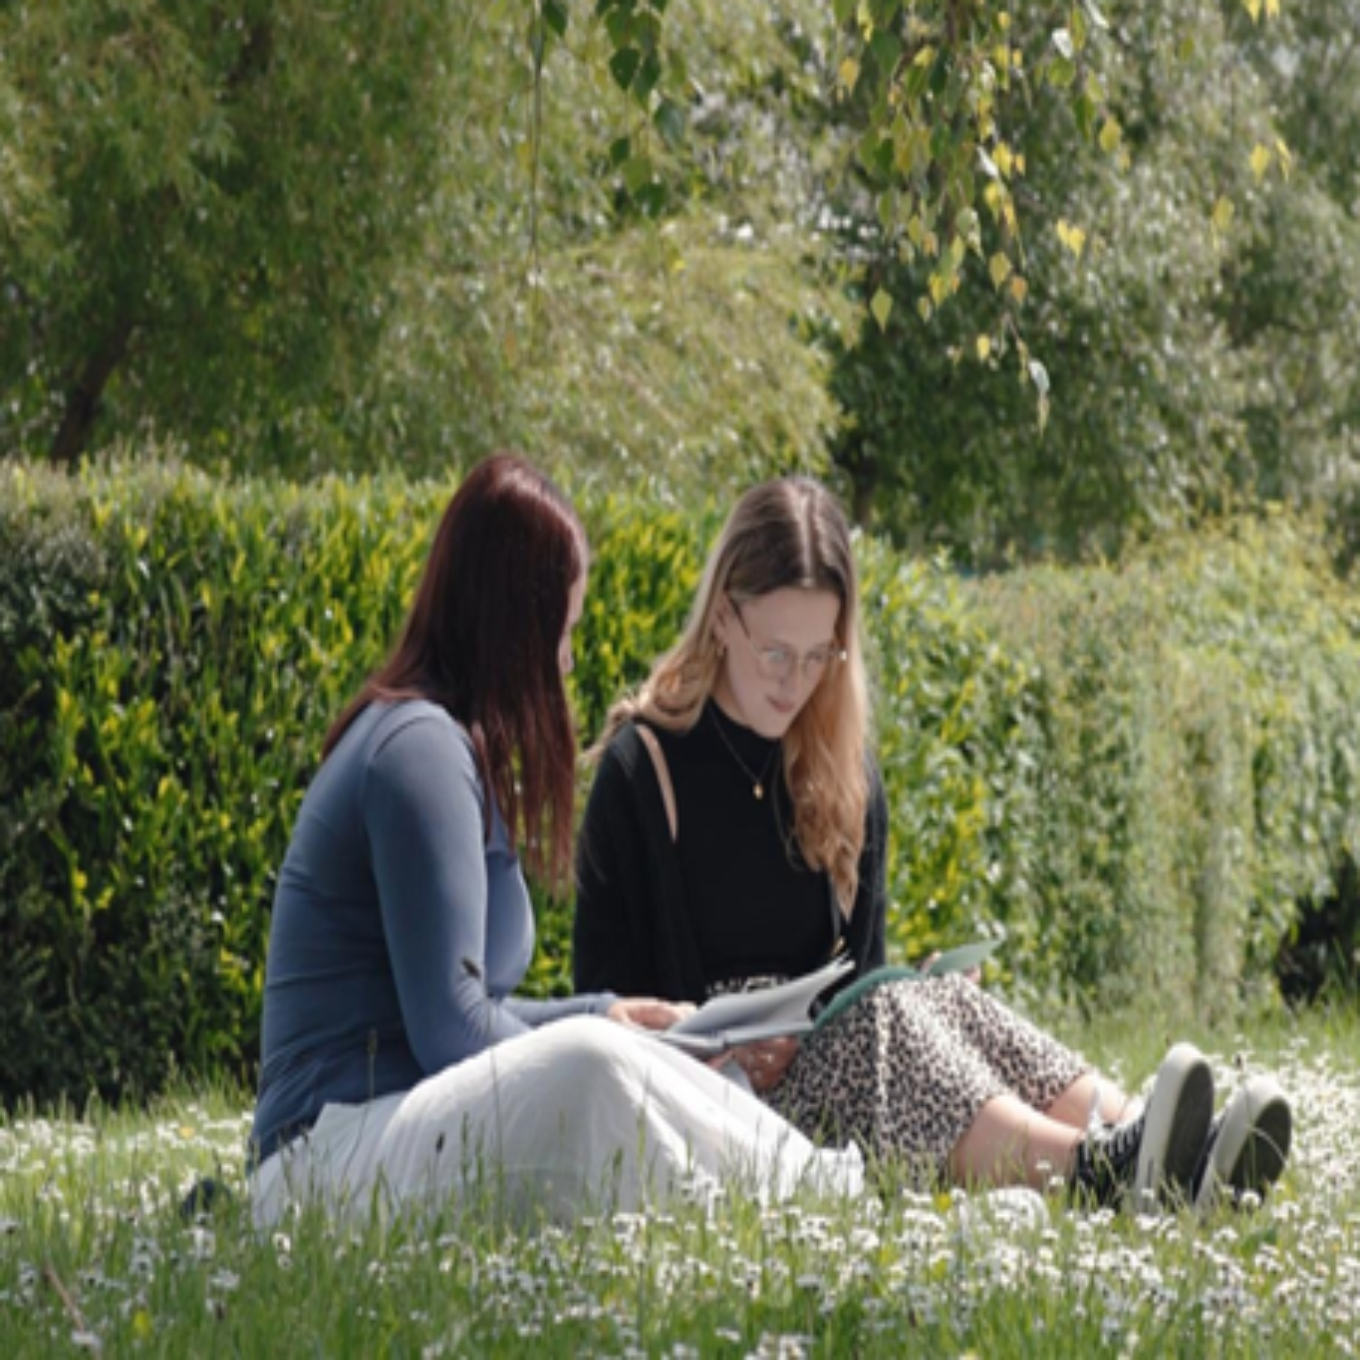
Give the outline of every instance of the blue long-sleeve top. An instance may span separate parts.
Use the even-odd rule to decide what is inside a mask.
[[[611,992],[547,1002],[511,998],[533,958],[534,923],[528,890],[495,800],[483,787],[469,736],[440,706],[421,701],[372,705],[361,713],[323,764],[304,799],[275,894],[264,994],[261,1077],[252,1138],[257,1157],[267,1157],[295,1131],[310,1126],[326,1103],[360,1103],[402,1090],[497,1043],[567,1015],[605,1012],[616,998]]]

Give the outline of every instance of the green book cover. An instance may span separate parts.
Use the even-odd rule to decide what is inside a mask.
[[[941,953],[927,967],[917,968],[903,965],[882,967],[850,983],[834,996],[816,1017],[813,1028],[819,1030],[852,1007],[863,997],[883,984],[898,981],[919,981],[956,972],[966,972],[978,967],[994,952],[1000,942],[996,940],[985,940],[959,946]]]

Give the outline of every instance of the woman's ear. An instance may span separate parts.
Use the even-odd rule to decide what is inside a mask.
[[[734,624],[732,607],[728,598],[724,593],[717,601],[712,616],[712,633],[714,645],[720,656],[725,652],[731,640],[731,630]]]

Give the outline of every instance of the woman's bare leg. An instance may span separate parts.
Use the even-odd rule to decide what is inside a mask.
[[[1070,1086],[1043,1112],[1049,1119],[1085,1131],[1093,1110],[1097,1113],[1100,1121],[1108,1124],[1119,1122],[1129,1114],[1130,1098],[1119,1088],[1096,1072],[1092,1071],[1083,1074]]]
[[[969,1186],[1027,1185],[1036,1189],[1046,1189],[1052,1176],[1069,1177],[1074,1164],[1076,1149],[1085,1135],[1086,1118],[1084,1113],[1079,1125],[1066,1123],[1036,1111],[1012,1095],[1001,1095],[987,1102],[949,1155],[948,1169],[953,1183]]]

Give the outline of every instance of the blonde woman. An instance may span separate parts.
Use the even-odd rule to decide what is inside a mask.
[[[848,525],[830,493],[812,480],[791,477],[754,488],[738,503],[711,554],[683,635],[635,694],[615,705],[596,751],[599,765],[577,849],[576,986],[694,1002],[810,971],[843,950],[861,975],[883,965],[888,812],[870,752],[870,709],[860,637],[858,588]],[[728,1056],[752,1089],[806,1134],[846,1141],[956,1183],[1046,1185],[1055,1174],[1096,1200],[1209,1197],[1219,1180],[1249,1189],[1278,1176],[1288,1144],[1289,1110],[1274,1085],[1254,1084],[1248,1104],[1213,1122],[1213,1077],[1204,1057],[1183,1043],[1167,1054],[1145,1105],[1130,1100],[1073,1052],[1020,1018],[965,977],[947,976],[879,986],[805,1042],[787,1039],[742,1047]]]

